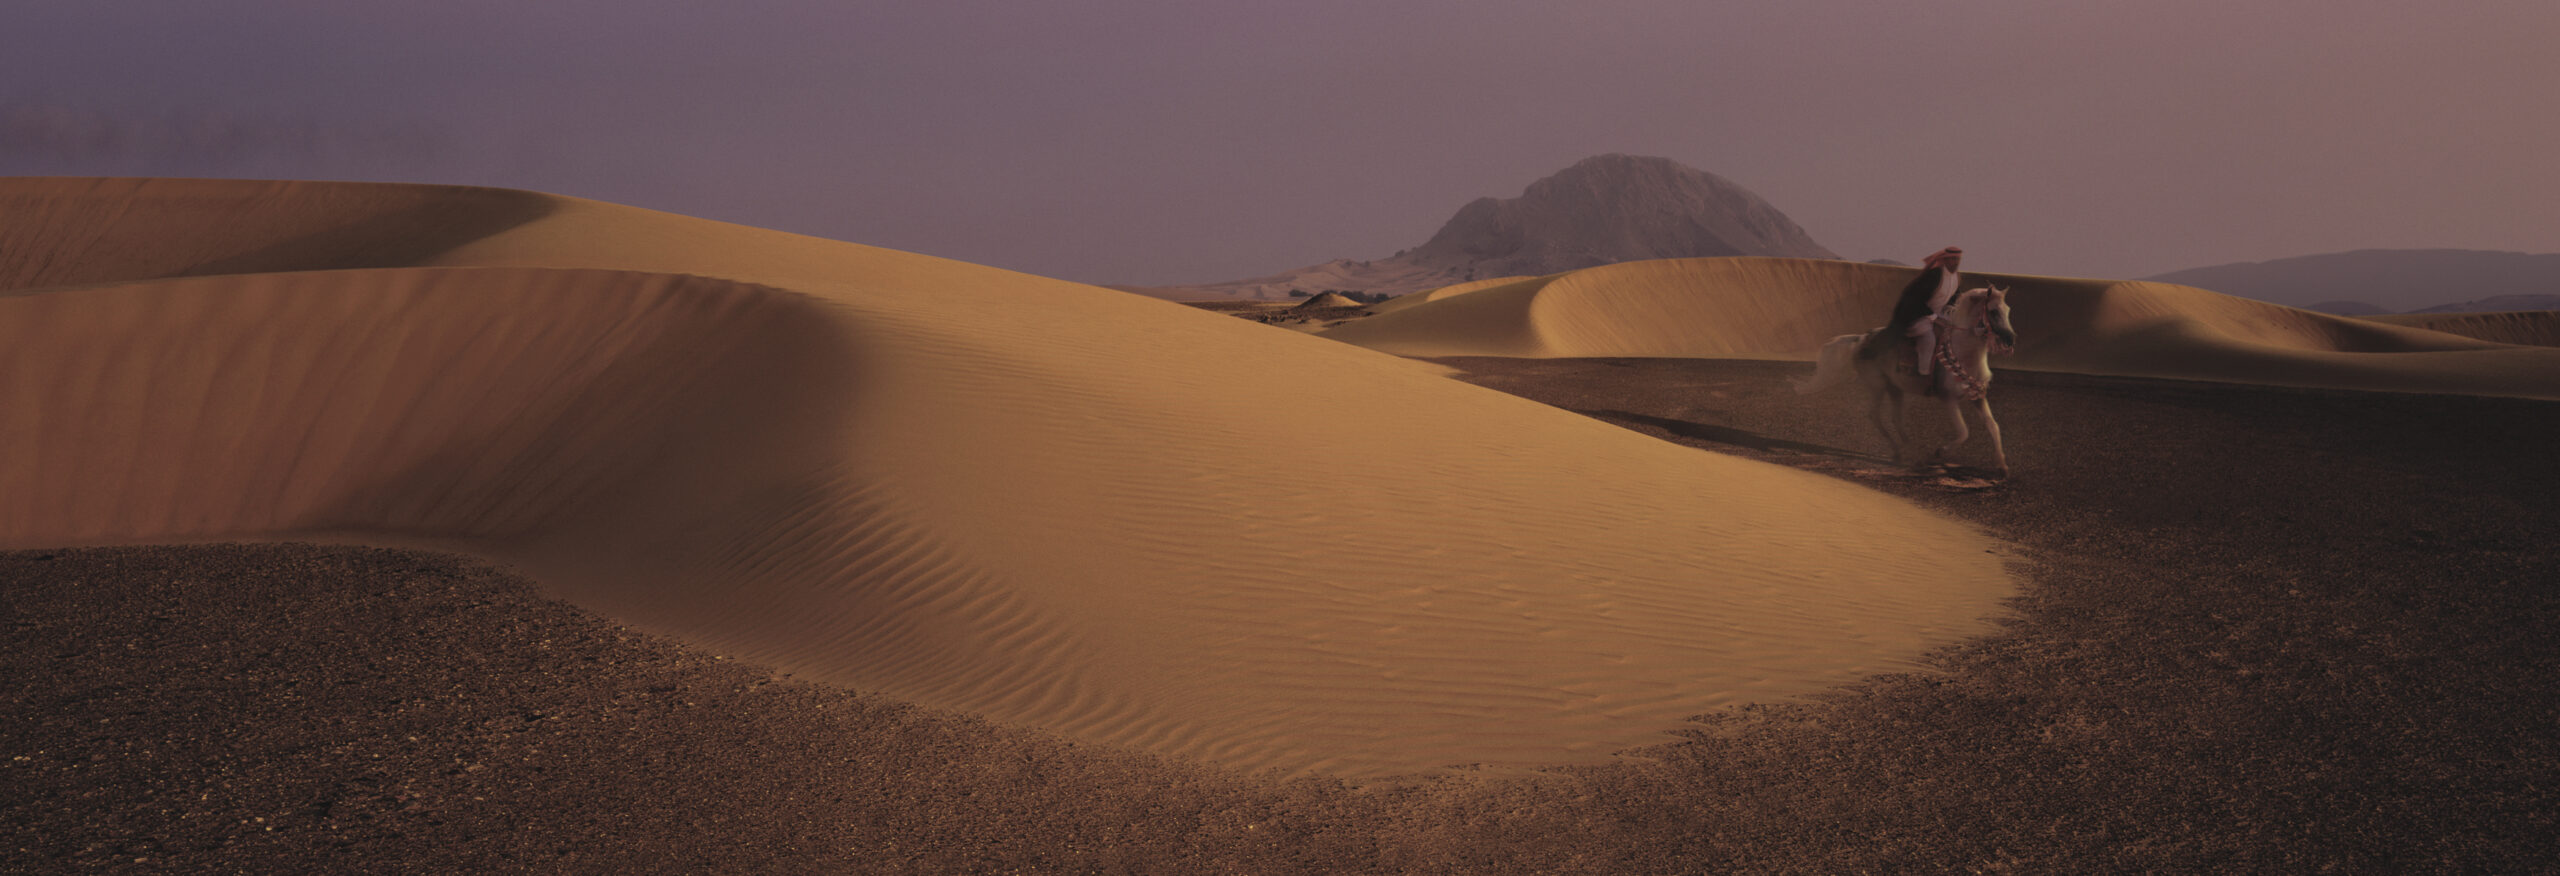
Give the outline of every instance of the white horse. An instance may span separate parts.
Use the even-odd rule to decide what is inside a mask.
[[[1914,339],[1887,328],[1835,337],[1821,348],[1815,375],[1795,385],[1804,395],[1821,391],[1853,378],[1868,391],[1870,417],[1884,437],[1894,462],[1901,463],[1908,436],[1904,421],[1905,394],[1934,394],[1942,399],[1954,427],[1954,437],[1915,464],[1923,466],[1941,463],[1949,450],[1971,437],[1964,411],[1976,411],[1989,438],[1998,475],[2004,479],[2009,473],[1999,427],[1986,398],[1993,376],[1989,361],[1992,353],[2010,353],[2017,339],[2011,326],[2005,288],[1975,288],[1959,294],[1935,317],[1937,344],[1933,374],[1918,374]]]

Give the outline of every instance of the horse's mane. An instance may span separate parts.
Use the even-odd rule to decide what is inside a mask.
[[[1950,300],[1942,318],[1959,328],[1970,327],[1978,323],[1987,327],[1994,316],[1990,302],[1993,298],[2004,298],[2009,289],[1993,286],[1986,286],[1963,291]],[[1984,338],[1992,352],[2003,354],[2011,352],[2014,341],[1986,335]],[[2000,320],[2002,330],[2006,328],[2006,319],[2003,315]]]

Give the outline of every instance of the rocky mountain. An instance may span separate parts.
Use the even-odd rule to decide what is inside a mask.
[[[2142,278],[2199,287],[2227,294],[2320,311],[2355,315],[2375,313],[2549,309],[2560,304],[2560,254],[2446,249],[2369,249],[2258,262],[2245,262],[2184,270]]]
[[[1708,256],[1766,256],[1838,258],[1774,206],[1731,180],[1663,158],[1613,154],[1586,159],[1529,185],[1519,198],[1481,198],[1464,206],[1427,242],[1387,258],[1369,261],[1338,260],[1266,277],[1196,286],[1120,288],[1171,298],[1285,298],[1292,289],[1310,293],[1332,290],[1406,293],[1479,278],[1545,274],[1629,260]]]

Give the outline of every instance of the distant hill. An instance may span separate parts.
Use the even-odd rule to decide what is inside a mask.
[[[2560,254],[2444,249],[2390,250],[2372,249],[2265,261],[2229,264],[2185,270],[2141,278],[2203,288],[2232,295],[2325,312],[2353,315],[2393,312],[2460,310],[2466,311],[2552,309],[2560,303]]]
[[[1337,289],[1395,293],[1417,291],[1481,278],[1546,274],[1624,261],[1697,256],[1766,256],[1838,259],[1774,206],[1731,180],[1663,158],[1613,154],[1586,159],[1529,185],[1518,199],[1481,198],[1462,207],[1431,239],[1417,247],[1374,261],[1337,260],[1266,277],[1193,286],[1116,288],[1169,298],[1285,298],[1290,290]]]

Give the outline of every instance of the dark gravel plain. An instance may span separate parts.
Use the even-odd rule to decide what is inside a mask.
[[[1639,760],[1526,775],[1459,774],[1364,784],[1257,776],[1089,745],[783,677],[633,631],[541,596],[533,584],[465,558],[375,548],[292,544],[104,548],[0,553],[0,871],[13,872],[2137,872],[2560,872],[2560,452],[2560,403],[2303,390],[2005,372],[1993,392],[2016,473],[1993,487],[1892,467],[1850,397],[1793,395],[1803,364],[1671,359],[1446,359],[1465,379],[1686,445],[1824,472],[1914,499],[2020,545],[2026,586],[1999,632],[1932,653],[1928,671],[1886,675],[1812,699],[1706,714]]]

